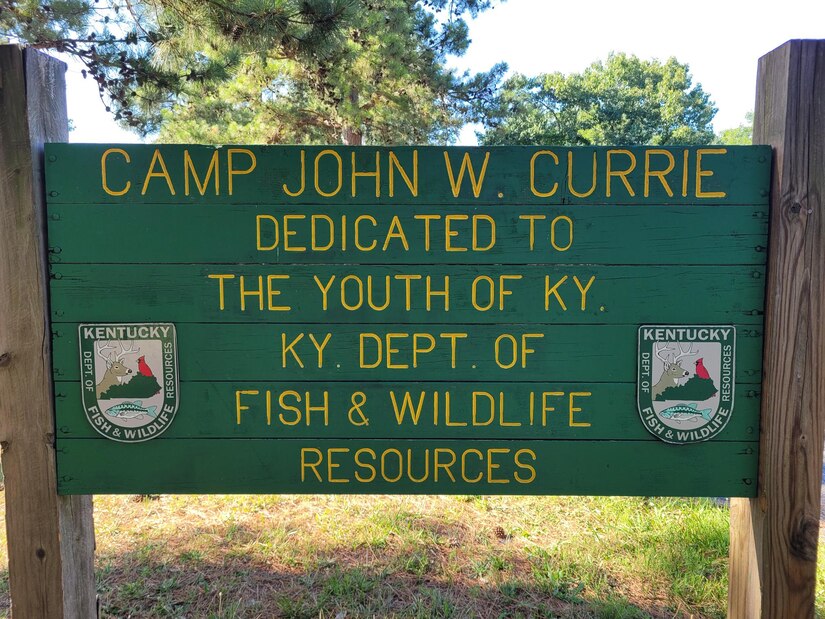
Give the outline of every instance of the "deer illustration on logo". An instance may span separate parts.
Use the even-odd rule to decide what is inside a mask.
[[[107,369],[101,380],[96,386],[96,393],[98,398],[114,385],[119,384],[125,376],[132,374],[132,370],[126,367],[123,362],[123,358],[127,355],[132,354],[137,354],[141,349],[134,349],[134,342],[131,343],[128,350],[123,343],[120,343],[121,353],[116,353],[117,348],[109,343],[100,341],[95,344],[96,353],[101,358],[105,360]]]
[[[652,398],[655,399],[668,388],[677,386],[680,380],[688,376],[689,372],[685,370],[681,367],[681,358],[688,356],[694,356],[698,354],[698,351],[692,352],[693,345],[690,344],[687,351],[683,350],[681,344],[678,344],[679,350],[679,355],[669,354],[666,359],[662,353],[668,352],[674,350],[664,345],[661,349],[655,342],[653,348],[656,357],[662,361],[664,366],[662,374],[659,380],[652,388]]]

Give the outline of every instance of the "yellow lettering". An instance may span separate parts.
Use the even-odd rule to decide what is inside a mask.
[[[332,284],[336,277],[335,275],[331,275],[326,286],[323,285],[317,275],[313,275],[313,278],[316,284],[322,292],[322,309],[326,311],[328,308],[328,298],[327,294]]]
[[[436,342],[434,337],[428,333],[413,333],[413,367],[418,368],[418,354],[426,354],[432,352],[435,348]],[[419,339],[426,339],[429,344],[429,348],[421,348],[419,345]]]
[[[546,219],[546,215],[520,215],[519,218],[520,219],[529,221],[529,247],[531,251],[534,249],[535,241],[535,220],[542,220]]]
[[[225,308],[224,281],[226,279],[234,279],[236,275],[228,274],[209,274],[207,277],[211,279],[217,279],[219,283],[219,308],[222,312]]]
[[[127,180],[126,184],[122,190],[113,190],[108,186],[107,177],[107,159],[112,153],[116,153],[122,155],[126,161],[126,163],[130,163],[131,161],[129,154],[124,150],[119,148],[112,148],[105,150],[101,157],[101,181],[103,190],[108,194],[114,196],[121,196],[126,194],[130,190],[131,182]]]
[[[380,158],[379,151],[375,152],[375,172],[358,172],[356,169],[356,151],[352,150],[351,155],[352,170],[351,177],[351,194],[354,198],[356,195],[356,185],[357,177],[375,177],[375,198],[380,197]]]
[[[392,448],[383,452],[381,456],[381,470],[383,479],[390,483],[394,483],[400,480],[403,474],[403,457],[399,450]],[[398,457],[398,475],[393,478],[388,477],[386,473],[386,459],[388,454],[392,454]]]
[[[456,482],[455,478],[450,468],[456,463],[457,457],[455,453],[451,449],[445,448],[435,448],[434,453],[434,481],[438,482],[439,469],[443,469],[452,482]],[[443,454],[448,455],[450,458],[448,462],[442,464],[439,460],[439,456]]]
[[[521,456],[525,455],[530,457],[535,462],[537,458],[535,452],[529,449],[521,449],[516,451],[514,458],[515,463],[518,468],[528,470],[530,473],[529,477],[521,477],[518,470],[513,474],[517,482],[525,484],[530,483],[536,479],[536,471],[534,466],[521,462]]]
[[[237,425],[241,425],[241,415],[242,411],[249,410],[250,407],[241,404],[241,395],[259,395],[259,391],[255,390],[236,390],[236,415]]]
[[[215,175],[215,196],[219,195],[219,150],[214,151],[203,183],[201,183],[188,149],[184,149],[184,175],[185,195],[190,195],[190,180],[189,182],[190,171],[201,196],[205,195],[206,189],[213,174]]]
[[[333,220],[329,216],[321,214],[313,214],[311,217],[311,247],[313,251],[326,251],[332,248],[335,238],[335,228]],[[317,221],[324,221],[328,224],[329,240],[326,245],[322,246],[317,243],[316,232],[317,227],[316,224]]]
[[[713,148],[697,149],[696,162],[696,174],[695,176],[696,198],[725,198],[727,193],[723,191],[711,192],[702,191],[702,178],[713,176],[713,172],[709,170],[702,170],[702,158],[706,155],[722,155],[728,153],[726,148]]]
[[[289,229],[289,221],[298,221],[303,220],[307,217],[302,214],[288,214],[283,216],[283,247],[284,251],[307,251],[305,246],[290,245],[290,237],[294,236],[298,233],[293,229]]]
[[[446,215],[445,220],[445,247],[446,251],[462,252],[467,251],[467,247],[457,247],[452,244],[451,238],[459,235],[459,231],[451,229],[451,223],[455,221],[461,221],[469,219],[467,215]]]
[[[591,276],[586,285],[587,286],[583,286],[577,276],[573,275],[573,279],[581,294],[581,310],[584,311],[586,310],[586,296],[587,292],[595,280],[595,276]]]
[[[478,198],[481,190],[489,159],[490,153],[486,152],[479,177],[477,180],[469,153],[465,152],[462,161],[457,180],[455,179],[448,151],[444,151],[443,153],[450,184],[454,197],[458,197],[460,192],[463,178],[466,168],[470,180],[474,196]]]
[[[361,333],[359,336],[359,364],[360,368],[372,369],[378,367],[383,358],[383,347],[381,338],[377,335],[373,333]],[[377,346],[377,352],[376,361],[371,364],[367,364],[365,360],[365,344],[366,338],[369,338],[376,342]]]
[[[368,477],[362,477],[357,470],[355,473],[355,477],[359,482],[366,483],[372,482],[376,478],[377,474],[375,467],[371,464],[361,461],[360,456],[363,454],[369,454],[374,462],[377,458],[377,454],[372,449],[366,448],[361,448],[356,451],[354,457],[355,462],[359,467],[369,469],[372,474]]]
[[[472,394],[472,422],[473,426],[487,426],[491,424],[495,418],[495,399],[492,394],[482,391],[474,391]],[[483,422],[478,420],[478,403],[477,401],[479,397],[486,398],[489,402],[489,416],[488,420]]]
[[[394,391],[390,391],[390,398],[398,425],[403,425],[405,414],[408,409],[414,426],[418,424],[426,394],[424,390],[420,394],[417,406],[414,407],[412,397],[409,392],[405,391],[400,409]]]
[[[327,470],[329,483],[347,483],[351,480],[347,478],[335,478],[333,475],[334,469],[339,468],[340,464],[333,462],[333,454],[338,453],[350,453],[350,448],[327,448]]]
[[[416,198],[418,194],[418,154],[417,150],[413,150],[413,180],[412,182],[401,165],[397,157],[393,151],[389,151],[389,193],[390,197],[394,197],[394,168],[398,170],[411,193]]]
[[[444,284],[444,290],[431,290],[431,276],[427,275],[425,280],[426,290],[426,307],[427,311],[431,311],[431,301],[433,296],[440,296],[444,297],[444,311],[449,311],[450,290],[449,289],[449,275],[443,276]]]
[[[414,219],[424,221],[425,233],[424,237],[425,241],[425,251],[430,251],[430,222],[433,220],[437,220],[442,217],[439,215],[414,215]]]
[[[336,151],[328,149],[324,149],[316,156],[314,164],[314,180],[316,192],[323,197],[332,197],[338,194],[342,188],[343,180],[343,166],[341,157]],[[319,165],[322,158],[330,155],[334,157],[337,163],[337,186],[330,192],[323,191],[320,186]]]
[[[580,193],[573,188],[573,152],[571,149],[568,153],[568,169],[567,173],[568,183],[568,188],[571,194],[579,198],[587,197],[594,193],[597,183],[597,157],[596,152],[593,152],[592,165],[592,184],[590,189],[584,193]]]
[[[354,241],[357,248],[361,251],[372,251],[377,245],[377,241],[373,240],[371,245],[367,246],[362,245],[360,241],[360,223],[365,220],[370,222],[373,227],[377,227],[377,222],[375,218],[369,215],[360,215],[355,219],[354,228]]]
[[[392,340],[398,338],[405,338],[409,337],[409,333],[386,333],[386,367],[389,369],[409,369],[409,364],[397,364],[392,362],[392,355],[398,353],[400,349],[392,348],[393,343]]]
[[[510,452],[510,449],[496,448],[487,449],[487,479],[488,483],[509,483],[509,479],[500,479],[494,478],[493,474],[495,470],[500,468],[500,464],[494,462],[493,457],[496,454],[506,454]]]
[[[657,177],[665,190],[669,197],[673,197],[673,192],[665,177],[675,168],[675,159],[670,151],[662,149],[647,149],[645,152],[645,170],[644,193],[644,197],[649,197],[650,193],[650,177]],[[664,155],[668,160],[668,166],[663,170],[651,170],[650,160],[652,155]]]
[[[575,406],[574,401],[574,397],[589,397],[593,394],[590,392],[571,392],[569,395],[569,427],[590,427],[592,423],[586,422],[576,422],[574,419],[574,414],[583,410]]]
[[[285,425],[294,426],[301,422],[302,414],[301,409],[294,405],[288,404],[286,400],[289,397],[293,397],[299,404],[301,401],[301,396],[298,392],[291,390],[285,390],[279,396],[279,406],[285,411],[291,412],[295,415],[293,419],[287,419],[282,411],[279,415],[279,420]]]
[[[550,300],[550,294],[554,295],[563,311],[567,310],[566,306],[558,291],[559,286],[563,284],[569,276],[565,275],[560,279],[550,288],[550,276],[545,276],[545,310],[549,312]]]
[[[483,479],[483,473],[479,470],[478,476],[471,479],[466,476],[467,466],[466,457],[470,454],[477,455],[479,462],[483,464],[484,458],[483,454],[477,449],[471,448],[463,451],[461,459],[461,468],[462,478],[465,482],[472,483],[477,483]]]
[[[279,243],[279,225],[277,220],[274,216],[266,214],[260,214],[256,216],[256,246],[258,251],[272,251]],[[274,240],[272,244],[268,246],[264,246],[262,242],[261,225],[264,220],[272,221],[274,233]]]
[[[315,337],[314,334],[310,333],[309,338],[315,347],[317,351],[318,357],[318,368],[323,368],[323,352],[326,346],[329,342],[331,338],[331,333],[327,333],[323,341],[319,343]]]
[[[228,148],[227,153],[228,183],[228,189],[229,195],[233,195],[233,181],[235,175],[246,175],[251,173],[256,167],[256,158],[253,152],[250,150],[242,148]],[[237,154],[243,154],[248,156],[250,160],[249,167],[243,170],[235,169],[233,162],[233,157]]]
[[[606,176],[607,180],[606,187],[606,196],[611,197],[611,181],[613,176],[619,177],[624,185],[627,191],[631,197],[636,196],[626,176],[636,168],[636,156],[630,151],[623,149],[612,149],[607,151]],[[613,156],[618,154],[626,155],[630,160],[630,165],[627,169],[618,171],[613,171],[612,166],[612,160]]]
[[[301,448],[301,479],[303,483],[305,479],[306,468],[310,468],[319,482],[323,482],[321,475],[317,472],[317,467],[320,466],[323,460],[323,455],[320,449],[314,448]],[[316,462],[309,462],[306,457],[310,454],[315,454],[317,458]]]
[[[282,345],[282,367],[287,367],[287,353],[289,351],[302,369],[304,365],[297,352],[294,349],[295,345],[305,336],[302,332],[287,345],[286,338],[286,333],[281,333]]]
[[[288,195],[292,197],[296,197],[301,195],[305,191],[306,177],[305,152],[303,149],[300,151],[301,179],[300,188],[298,191],[294,192],[289,189],[285,182],[282,186],[283,191]]]
[[[148,189],[149,182],[153,178],[159,177],[165,179],[171,195],[175,196],[175,190],[164,160],[159,149],[155,148],[152,159],[142,187],[141,195],[145,195]],[[154,171],[156,164],[160,166],[161,170],[160,172]]]
[[[487,251],[494,247],[496,240],[496,225],[494,219],[487,215],[479,214],[472,217],[472,245],[473,251]],[[481,247],[478,243],[478,221],[488,221],[490,228],[490,240],[487,246]]]
[[[268,308],[269,311],[291,311],[291,306],[284,306],[274,305],[274,298],[282,293],[280,290],[273,288],[273,280],[286,280],[290,279],[290,275],[270,274],[267,277]]]
[[[386,251],[392,238],[399,238],[401,241],[405,251],[409,251],[409,246],[398,216],[393,216],[389,228],[382,250]]]
[[[559,163],[559,158],[553,151],[547,150],[542,150],[536,152],[532,157],[530,163],[530,186],[532,194],[538,197],[550,197],[554,195],[558,188],[558,182],[555,182],[552,187],[548,192],[541,192],[536,189],[535,180],[535,163],[537,158],[541,156],[550,156],[557,167]]]
[[[263,311],[264,305],[263,276],[257,276],[258,284],[258,290],[246,290],[245,285],[246,277],[242,275],[240,278],[240,299],[241,311],[246,311],[246,296],[254,296],[258,298],[259,304],[259,310]]]

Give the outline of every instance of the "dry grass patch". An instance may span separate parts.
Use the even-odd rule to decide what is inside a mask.
[[[703,500],[547,497],[239,496],[166,496],[135,501],[132,497],[100,496],[95,498],[98,586],[105,617],[323,618],[366,617],[558,617],[567,618],[724,617],[727,582],[727,509]],[[8,578],[0,573],[0,608],[8,609]],[[823,587],[823,570],[818,571],[818,586]]]

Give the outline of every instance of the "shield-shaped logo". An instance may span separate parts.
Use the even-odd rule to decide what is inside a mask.
[[[79,339],[83,403],[87,418],[96,431],[110,439],[122,442],[141,442],[157,437],[170,426],[178,407],[178,375],[175,325],[168,323],[142,323],[138,324],[80,324]]]
[[[734,406],[735,328],[730,326],[648,326],[639,327],[637,401],[641,419],[648,431],[665,442],[683,444],[710,440],[722,431],[730,419]]]

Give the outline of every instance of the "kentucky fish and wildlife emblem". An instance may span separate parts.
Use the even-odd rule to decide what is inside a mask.
[[[685,444],[710,440],[722,431],[731,418],[734,402],[735,330],[734,326],[641,326],[639,330],[637,399],[641,419],[648,431],[665,442]]]
[[[143,324],[80,324],[79,337],[83,403],[86,416],[93,427],[106,438],[121,442],[141,442],[157,437],[170,426],[178,407],[178,376],[175,325],[166,323],[147,323]]]

